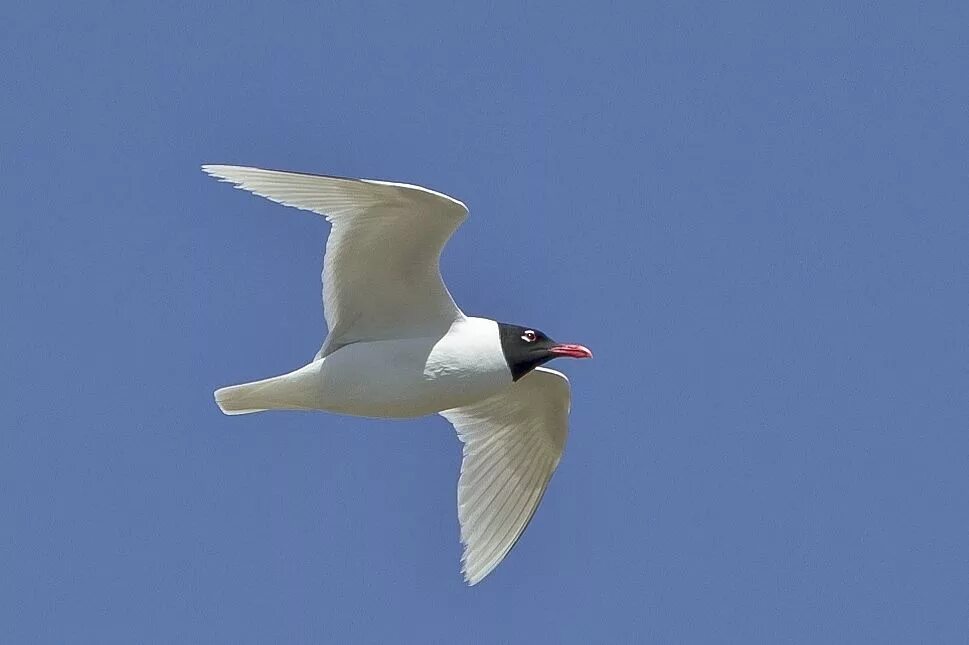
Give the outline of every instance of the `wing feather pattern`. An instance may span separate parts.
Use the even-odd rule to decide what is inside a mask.
[[[354,179],[226,165],[204,165],[203,171],[216,178],[281,204],[325,215],[333,225],[326,246],[322,276],[324,313],[329,333],[318,358],[354,342],[425,335],[443,331],[464,315],[454,302],[441,277],[438,261],[444,245],[468,214],[463,203],[448,196],[419,186],[375,180]]]
[[[570,393],[568,379],[557,371],[539,367],[502,393],[469,406],[444,411],[440,414],[453,424],[463,445],[463,460],[458,489],[458,512],[464,549],[462,560],[464,577],[470,585],[477,584],[495,568],[511,550],[526,528],[538,506],[563,452],[567,436]]]

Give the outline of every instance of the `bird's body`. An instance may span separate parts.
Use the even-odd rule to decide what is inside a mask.
[[[443,245],[468,214],[464,204],[441,193],[416,186],[383,181],[350,179],[234,166],[202,166],[208,174],[281,204],[324,214],[333,226],[326,247],[322,277],[325,320],[330,331],[314,359],[292,373],[219,389],[214,394],[221,411],[230,415],[276,410],[317,410],[364,417],[409,418],[438,413],[453,424],[465,448],[458,488],[458,513],[464,547],[463,570],[468,584],[476,584],[495,568],[512,548],[535,512],[564,449],[570,405],[569,383],[563,374],[539,366],[557,356],[592,357],[584,346],[556,343],[539,331],[464,314],[454,302],[442,280],[438,262]]]
[[[290,373],[253,383],[219,389],[215,398],[224,412],[234,414],[271,409],[318,410],[355,416],[385,418],[410,418],[434,414],[446,409],[461,407],[497,394],[513,382],[499,343],[497,323],[486,319],[470,317],[456,321],[442,336],[383,340],[356,343],[342,347],[331,354]]]

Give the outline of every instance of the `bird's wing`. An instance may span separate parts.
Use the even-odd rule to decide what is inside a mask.
[[[563,452],[567,436],[570,392],[568,379],[558,371],[539,367],[499,394],[472,405],[443,411],[441,415],[453,424],[463,444],[463,460],[458,488],[458,511],[464,550],[462,558],[464,577],[473,586],[490,573],[510,551],[525,529],[537,508]]]
[[[225,165],[203,165],[203,171],[216,178],[281,204],[322,214],[333,224],[327,243],[322,274],[324,313],[329,333],[318,358],[354,342],[426,335],[446,331],[455,320],[465,316],[454,302],[441,277],[438,260],[444,244],[468,215],[464,203],[443,194],[417,186],[373,180],[352,179]]]

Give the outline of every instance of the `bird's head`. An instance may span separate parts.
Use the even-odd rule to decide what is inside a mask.
[[[514,379],[516,381],[538,366],[558,357],[591,358],[593,353],[583,345],[559,343],[551,339],[541,330],[503,323],[498,323],[502,351]]]

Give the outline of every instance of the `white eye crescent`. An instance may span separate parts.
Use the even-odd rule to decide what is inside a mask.
[[[537,334],[532,330],[526,330],[521,337],[524,341],[529,342],[534,342],[537,338]]]

